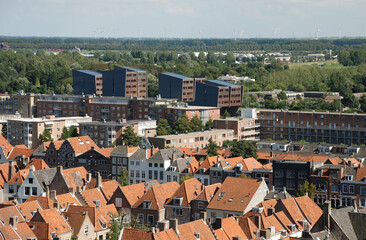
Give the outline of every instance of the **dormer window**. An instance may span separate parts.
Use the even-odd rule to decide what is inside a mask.
[[[346,181],[352,181],[353,177],[352,175],[346,175],[345,178]]]
[[[143,204],[143,208],[148,209],[150,209],[151,205],[152,202],[150,201],[144,201]]]
[[[184,198],[174,198],[173,201],[173,205],[177,206],[181,206],[183,199]]]

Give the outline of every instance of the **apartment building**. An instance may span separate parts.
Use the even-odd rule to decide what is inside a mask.
[[[257,119],[253,118],[237,118],[231,117],[233,118],[220,119],[220,118],[216,119],[213,121],[214,125],[212,126],[216,129],[230,129],[234,130],[234,139],[239,141],[240,140],[260,141],[260,126]]]
[[[152,137],[148,138],[151,144],[161,149],[169,147],[186,148],[203,148],[208,145],[208,140],[211,138],[217,145],[221,146],[225,140],[230,140],[231,142],[234,138],[234,131],[230,129],[213,129],[211,130],[198,132],[194,132],[183,134],[167,135]]]
[[[179,74],[173,73],[160,73],[159,76],[159,94],[164,98],[175,98],[179,100],[179,101],[188,102],[193,102],[195,98],[195,82],[193,78],[187,77]]]
[[[57,95],[53,94],[51,95],[41,95],[38,99],[36,103],[37,113],[37,117],[43,117],[47,115],[53,115],[57,117],[66,117],[81,116],[85,116],[85,101],[83,96],[77,95]]]
[[[344,144],[349,145],[354,144],[361,145],[366,143],[366,114],[348,113],[313,112],[292,111],[278,110],[260,110],[258,117],[261,127],[261,139],[266,139],[270,138],[274,140],[281,140],[285,139],[293,141],[299,141],[304,140],[308,142],[324,142],[334,144]]]
[[[146,71],[130,67],[125,67],[115,66],[114,70],[106,71],[102,71],[103,79],[103,95],[106,96],[134,97],[140,97],[144,98],[147,97],[147,76]]]
[[[51,115],[41,118],[31,118],[9,119],[8,122],[8,141],[13,145],[25,145],[29,148],[35,148],[39,146],[40,142],[39,140],[40,136],[44,131],[46,129],[50,130],[51,135],[52,139],[56,140],[60,139],[62,132],[64,127],[70,128],[72,126],[79,127],[79,123],[84,122],[88,122],[92,121],[92,118],[87,116],[85,117],[69,117],[57,118],[53,115]]]
[[[93,94],[100,95],[103,93],[102,82],[103,84],[102,74],[100,73],[88,70],[72,70],[73,84],[73,86],[74,94],[78,95],[87,94]]]
[[[129,126],[131,126],[136,134],[141,137],[150,137],[155,136],[156,132],[156,120],[132,120],[126,121],[126,118],[118,121],[96,121],[80,123],[80,134],[84,136],[90,136],[99,147],[109,147],[122,144],[122,135],[124,130]]]
[[[85,110],[88,115],[92,117],[94,121],[106,120],[109,121],[117,121],[121,119],[132,119],[132,110],[130,107],[128,98],[116,97],[94,97],[88,96],[85,100]]]
[[[39,96],[35,94],[31,93],[27,93],[27,94],[22,91],[17,92],[19,93],[13,94],[1,94],[0,97],[0,114],[13,114],[18,113],[23,117],[30,117],[35,114],[35,110],[36,104],[35,104]]]
[[[242,95],[243,87],[239,85],[234,84],[218,80],[208,80],[203,83],[196,82],[196,97],[194,101],[192,101],[192,105],[207,106],[222,107],[222,112],[226,110],[230,112],[237,112],[238,108],[242,106]]]

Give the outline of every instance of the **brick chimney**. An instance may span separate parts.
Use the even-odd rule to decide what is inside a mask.
[[[62,176],[63,172],[63,168],[60,164],[58,167],[57,165],[57,173],[61,174]]]
[[[175,219],[170,219],[169,222],[169,228],[172,228],[177,234],[178,232],[178,219],[174,218]]]
[[[254,222],[256,226],[257,226],[260,231],[261,227],[261,216],[259,215],[255,215],[254,218]]]
[[[269,207],[271,208],[268,208],[267,213],[268,211],[268,216],[272,216],[274,212],[274,208],[273,207]]]

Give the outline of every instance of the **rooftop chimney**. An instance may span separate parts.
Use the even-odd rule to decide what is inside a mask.
[[[14,162],[13,160],[10,160],[9,163],[8,167],[9,166],[8,180],[10,180],[13,176],[14,172],[13,174]]]
[[[98,173],[97,171],[96,184],[96,188],[100,188],[102,183],[102,178],[99,171]]]
[[[258,213],[258,215],[255,215],[254,218],[254,222],[256,226],[257,226],[260,231],[261,227],[261,217]]]
[[[178,219],[174,218],[175,219],[170,219],[169,222],[169,228],[173,229],[177,234],[178,232]]]
[[[56,201],[56,190],[51,190],[49,197],[50,198],[54,201]]]
[[[268,208],[267,213],[268,211],[268,216],[269,216],[273,215],[274,211],[274,209],[275,208],[272,207]]]
[[[57,173],[60,173],[62,176],[63,172],[63,168],[60,164],[58,167],[57,165]]]
[[[165,231],[169,229],[169,221],[167,220],[162,220],[157,222],[157,227],[159,230],[160,231]]]

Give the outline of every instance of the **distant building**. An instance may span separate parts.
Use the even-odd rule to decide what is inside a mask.
[[[134,97],[147,97],[147,76],[146,72],[142,70],[129,67],[123,67],[115,66],[115,70],[105,71],[102,72],[103,76],[103,95],[106,96]]]
[[[102,78],[102,74],[100,73],[88,70],[72,70],[73,80],[73,86],[74,94],[78,95],[87,94],[93,94],[100,95],[103,93],[102,89],[102,85],[103,81]]]
[[[158,136],[149,138],[150,143],[156,146],[161,149],[164,148],[169,147],[202,148],[208,145],[208,141],[210,138],[220,146],[221,146],[225,140],[234,140],[234,131],[230,129],[226,130],[227,129],[213,129],[213,130],[189,133]]]
[[[53,140],[57,140],[60,139],[64,127],[68,128],[72,126],[78,127],[80,122],[92,121],[92,118],[87,116],[85,117],[79,117],[57,118],[54,116],[48,116],[43,118],[31,118],[9,119],[8,122],[8,141],[13,145],[20,145],[24,144],[29,148],[37,148],[40,144],[40,136],[44,131],[46,129],[50,130],[51,135]]]
[[[54,94],[50,95],[43,95],[39,97],[36,103],[37,113],[37,117],[42,117],[48,115],[54,115],[57,117],[83,116],[85,116],[85,105],[84,101],[85,101],[83,97],[79,95],[57,95]]]
[[[159,94],[164,98],[176,98],[181,101],[186,102],[193,102],[195,98],[195,82],[193,78],[188,77],[174,73],[160,73],[159,76]]]
[[[205,106],[220,107],[222,113],[226,110],[233,113],[237,111],[242,104],[242,93],[243,87],[239,85],[234,84],[218,80],[209,80],[204,83],[196,83],[196,97],[192,104],[192,105]]]
[[[233,118],[220,119],[216,119],[212,122],[214,122],[214,126],[212,126],[216,129],[230,129],[234,130],[234,139],[237,140],[247,140],[256,141],[260,140],[260,126],[256,118],[237,118],[231,117]]]

